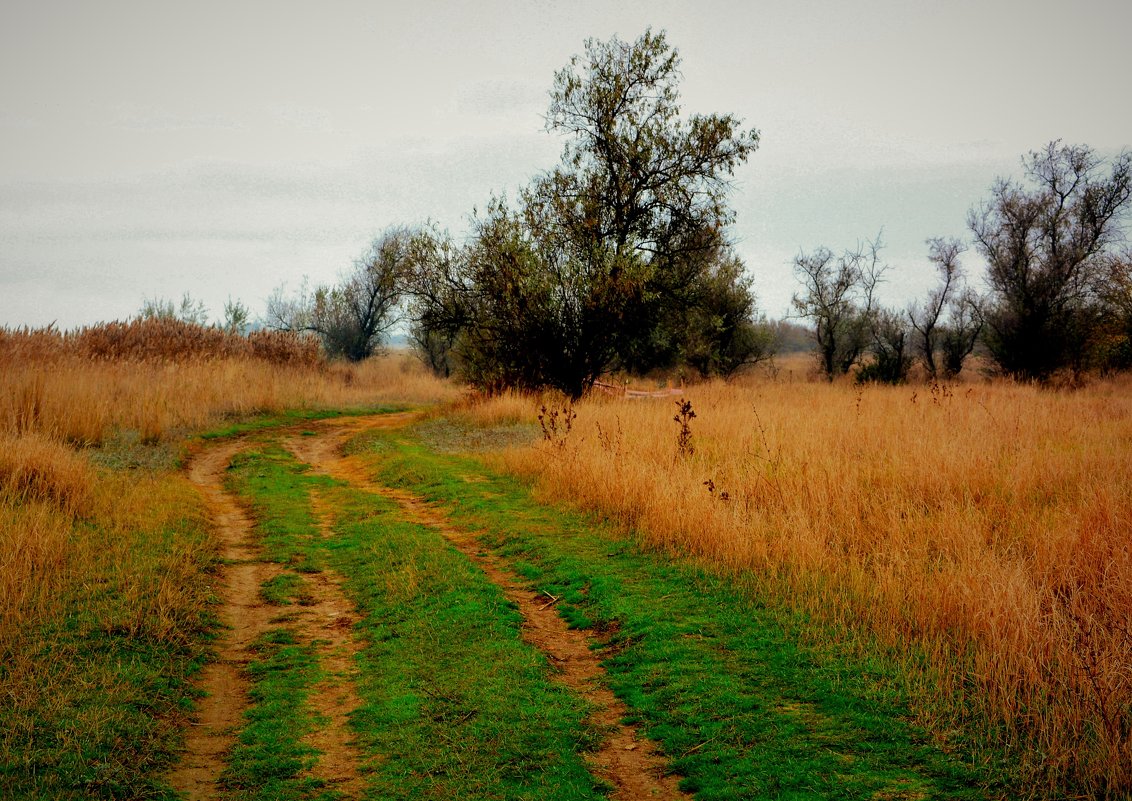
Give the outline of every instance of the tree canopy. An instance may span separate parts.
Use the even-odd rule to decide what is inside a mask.
[[[603,373],[618,367],[642,372],[695,358],[706,369],[730,370],[767,344],[752,335],[754,296],[724,233],[733,216],[726,202],[734,169],[756,149],[759,135],[729,115],[682,115],[678,100],[679,58],[662,33],[647,32],[634,42],[588,40],[584,52],[555,76],[546,127],[567,137],[559,166],[536,178],[520,193],[515,208],[496,198],[474,222],[473,240],[462,250],[435,232],[427,232],[412,284],[415,335],[418,343],[441,347],[447,342],[466,377],[486,386],[552,387],[577,398]],[[703,358],[704,347],[716,348],[721,358]]]
[[[1124,240],[1124,225],[1132,193],[1132,153],[1121,153],[1105,171],[1105,162],[1088,146],[1063,144],[1056,141],[1024,159],[1027,184],[1000,178],[993,186],[990,199],[970,212],[969,223],[977,248],[987,261],[991,296],[985,318],[984,340],[1002,371],[1018,378],[1043,381],[1062,368],[1078,371],[1089,366],[1090,355],[1096,352],[1096,338],[1103,330],[1104,298],[1111,288],[1111,266]]]

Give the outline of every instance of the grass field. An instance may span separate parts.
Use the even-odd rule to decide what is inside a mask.
[[[538,403],[505,397],[468,411],[475,424],[528,422],[537,440],[493,459],[494,464],[535,481],[540,498],[570,503],[620,522],[662,553],[703,558],[816,619],[909,655],[909,682],[924,682],[918,709],[938,730],[977,722],[990,748],[1012,750],[1028,776],[1055,796],[1078,783],[1087,794],[1132,786],[1132,636],[1128,624],[1132,598],[1132,395],[1126,378],[1067,393],[999,382],[891,388],[785,381],[691,387],[684,395],[693,405],[690,452],[680,453],[675,399],[593,400],[575,406],[571,433],[546,441],[537,426]]]
[[[425,498],[520,581],[547,594],[566,621],[595,639],[610,686],[696,798],[797,797],[861,798],[1124,797],[1132,790],[1132,540],[1132,386],[1120,378],[1065,392],[997,382],[879,388],[810,381],[799,363],[732,384],[704,384],[661,399],[593,397],[571,408],[552,396],[474,399],[397,355],[350,368],[294,358],[286,348],[206,357],[194,345],[123,349],[135,332],[118,332],[113,355],[55,337],[5,332],[0,407],[0,781],[17,798],[175,798],[168,777],[201,692],[195,683],[224,631],[216,580],[226,565],[203,499],[180,468],[200,450],[242,437],[229,489],[251,504],[262,558],[277,573],[260,591],[278,619],[255,644],[246,726],[232,749],[223,787],[230,798],[332,798],[348,792],[318,773],[331,760],[319,732],[335,725],[349,729],[356,781],[372,797],[548,797],[550,787],[575,787],[561,797],[600,797],[610,789],[591,769],[599,739],[585,701],[555,682],[547,659],[523,640],[517,610],[472,558],[379,494],[316,474],[279,446],[283,437],[346,423],[352,414],[422,405],[437,410],[411,432],[361,434],[349,448],[375,481]],[[316,702],[345,675],[342,659],[298,624],[315,605],[311,581],[336,575],[354,616],[350,675],[361,707],[339,720]],[[692,403],[683,441],[676,400]]]

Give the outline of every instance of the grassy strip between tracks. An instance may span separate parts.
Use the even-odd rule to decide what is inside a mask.
[[[363,706],[350,716],[368,797],[416,799],[581,799],[602,797],[582,758],[598,736],[583,724],[584,704],[550,681],[546,659],[520,640],[520,616],[499,590],[435,531],[403,521],[394,503],[315,475],[276,445],[266,441],[234,460],[231,486],[253,506],[267,558],[285,564],[290,571],[336,570],[362,618],[354,632],[362,640],[357,691]],[[319,756],[298,741],[312,715],[302,699],[319,667],[311,654],[287,639],[286,606],[281,606],[281,623],[263,657],[252,664],[253,704],[226,780],[238,798],[332,798],[332,792],[305,778],[305,767]],[[318,491],[335,513],[333,538],[321,538],[310,502],[311,491]],[[288,602],[298,583],[284,578],[269,583],[267,599]],[[256,727],[269,720],[273,727],[256,734]]]
[[[987,797],[987,787],[1002,781],[933,746],[926,734],[911,723],[896,667],[879,658],[850,657],[837,651],[835,635],[829,648],[801,647],[799,632],[806,622],[737,589],[734,582],[711,572],[640,551],[630,539],[581,515],[535,503],[524,484],[491,473],[480,462],[430,450],[409,431],[370,433],[353,450],[365,452],[380,481],[413,491],[447,508],[453,525],[480,532],[482,541],[536,587],[562,599],[558,609],[576,627],[592,630],[603,641],[610,686],[632,708],[635,722],[664,749],[687,789],[703,800],[773,798],[917,799],[926,798],[971,799]]]

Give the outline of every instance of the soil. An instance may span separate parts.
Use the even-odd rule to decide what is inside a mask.
[[[198,685],[206,694],[186,738],[183,760],[169,778],[173,786],[191,800],[216,798],[226,760],[248,704],[246,666],[253,656],[249,646],[283,615],[286,621],[304,641],[315,644],[327,677],[310,694],[320,725],[307,742],[322,753],[310,776],[323,780],[350,800],[360,797],[362,789],[358,768],[360,757],[349,735],[348,715],[360,706],[354,683],[358,645],[350,634],[358,614],[341,590],[341,578],[329,570],[303,576],[302,604],[294,608],[268,604],[259,593],[261,584],[281,572],[281,566],[263,561],[252,536],[253,522],[234,497],[223,489],[223,473],[242,443],[236,440],[206,449],[191,462],[188,476],[200,489],[210,509],[225,562],[217,575],[216,592],[224,606],[220,616],[226,627],[217,646],[217,659],[202,672]],[[283,443],[298,459],[361,490],[378,493],[397,501],[408,518],[437,530],[486,574],[523,613],[523,639],[546,654],[558,680],[588,701],[592,709],[589,722],[608,734],[590,758],[591,771],[613,787],[613,799],[686,799],[655,745],[624,721],[630,710],[607,688],[599,657],[586,633],[570,629],[554,609],[556,599],[535,592],[480,545],[475,536],[452,526],[444,513],[413,494],[375,484],[361,460],[341,453],[342,444],[351,436],[367,429],[401,427],[419,417],[417,412],[325,421],[307,425],[316,435],[288,435]],[[317,494],[313,503],[324,537],[332,536],[334,510]]]
[[[217,658],[203,670],[196,686],[206,693],[199,706],[197,718],[188,728],[182,760],[169,777],[171,785],[192,801],[211,799],[217,796],[219,779],[248,705],[248,684],[244,669],[253,657],[250,645],[267,630],[278,609],[264,603],[260,593],[261,584],[281,572],[279,566],[262,561],[252,535],[253,523],[250,517],[223,485],[224,473],[233,456],[241,446],[241,442],[227,442],[203,451],[190,464],[188,476],[201,492],[209,510],[223,561],[218,570],[214,590],[222,605],[219,616],[224,627],[216,647]]]
[[[304,741],[321,752],[309,775],[323,781],[348,799],[360,799],[363,788],[358,769],[361,757],[351,737],[348,722],[349,715],[362,705],[356,690],[356,656],[360,647],[351,634],[358,617],[356,610],[342,592],[340,577],[326,569],[318,574],[303,574],[305,597],[302,608],[290,623],[301,640],[315,644],[320,665],[326,677],[312,688],[308,701],[320,720],[320,724]],[[323,529],[330,530],[328,521]]]
[[[269,604],[259,592],[262,584],[283,571],[280,565],[264,561],[254,539],[252,519],[223,485],[224,472],[242,443],[237,441],[206,449],[191,462],[188,475],[206,499],[223,560],[214,589],[223,606],[219,616],[224,628],[216,648],[218,657],[204,669],[196,684],[205,694],[186,737],[182,760],[169,777],[172,786],[192,801],[214,799],[220,794],[220,780],[248,704],[248,681],[245,668],[254,656],[250,645],[273,626],[284,622],[302,643],[314,644],[326,677],[311,690],[310,701],[319,723],[306,742],[321,753],[309,776],[324,781],[348,799],[360,799],[362,790],[358,769],[359,755],[349,736],[348,715],[361,705],[354,685],[354,657],[359,647],[350,634],[359,615],[341,590],[341,578],[331,571],[300,575],[303,584],[296,607]],[[315,510],[321,514],[324,537],[330,532],[331,520],[324,507]]]
[[[595,643],[583,631],[570,629],[554,608],[556,599],[534,592],[522,579],[505,568],[495,556],[483,549],[475,536],[452,526],[443,512],[413,494],[375,484],[359,459],[341,454],[341,446],[348,437],[366,428],[403,426],[410,419],[391,414],[382,418],[365,418],[342,425],[337,421],[321,424],[318,436],[292,438],[287,445],[294,455],[319,470],[363,490],[379,493],[396,501],[410,520],[437,530],[476,565],[517,605],[523,617],[523,639],[543,652],[557,671],[557,679],[587,700],[592,709],[589,721],[607,734],[598,750],[590,758],[591,770],[615,789],[610,798],[626,801],[638,799],[684,799],[692,797],[678,790],[676,778],[667,771],[667,762],[653,743],[623,721],[631,712],[606,686],[600,655],[590,647]]]

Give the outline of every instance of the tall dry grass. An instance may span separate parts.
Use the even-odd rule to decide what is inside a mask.
[[[244,336],[220,329],[167,318],[139,318],[98,324],[61,332],[53,327],[33,329],[25,327],[18,329],[0,328],[0,359],[7,361],[44,363],[68,357],[76,357],[88,361],[158,361],[182,363],[192,359],[217,359],[250,358],[277,364],[296,366],[313,366],[321,360],[319,343],[315,337],[288,332],[260,330]]]
[[[94,615],[94,629],[171,641],[187,638],[204,602],[201,571],[211,560],[199,499],[183,478],[166,471],[112,471],[95,467],[86,448],[114,440],[120,432],[136,432],[144,443],[169,441],[235,416],[292,409],[365,407],[386,403],[426,403],[456,397],[460,388],[434,378],[407,354],[392,355],[356,365],[326,364],[313,341],[287,334],[263,333],[242,337],[174,321],[149,320],[107,324],[65,333],[49,329],[0,329],[0,660],[11,699],[18,683],[30,699],[46,668],[22,643],[32,630],[46,630],[53,618],[79,612]]]
[[[577,419],[563,449],[548,443],[507,452],[502,458],[509,469],[534,478],[544,496],[575,502],[633,526],[656,548],[702,557],[736,571],[824,621],[921,655],[921,712],[945,729],[955,717],[982,720],[988,739],[1011,748],[1025,764],[1036,796],[1070,793],[1126,798],[1132,787],[1132,385],[1127,380],[1096,384],[1082,391],[1056,392],[1005,383],[889,388],[783,380],[697,386],[685,390],[697,415],[690,423],[694,453],[679,455],[673,398],[644,400],[591,399],[576,406]],[[513,397],[487,402],[475,413],[490,421],[518,415],[524,402]],[[527,399],[522,414],[533,421],[536,405]]]
[[[394,354],[353,365],[324,363],[312,340],[277,332],[261,332],[245,338],[175,321],[148,320],[101,325],[63,334],[52,329],[0,330],[0,433],[37,433],[80,445],[98,445],[117,429],[136,431],[148,442],[213,425],[225,417],[300,408],[342,408],[388,403],[425,403],[455,398],[460,389],[435,378],[408,354]]]

